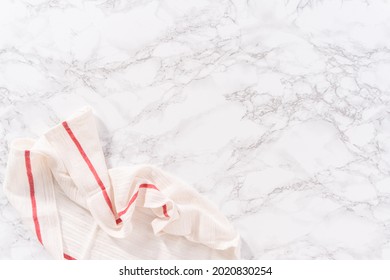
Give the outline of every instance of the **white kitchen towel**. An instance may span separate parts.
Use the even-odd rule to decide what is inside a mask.
[[[156,167],[149,165],[126,166],[108,169],[103,154],[92,108],[84,107],[83,109],[49,130],[37,139],[24,138],[16,139],[11,143],[4,186],[4,191],[11,204],[19,211],[23,220],[36,234],[38,241],[57,259],[235,259],[239,258],[240,244],[239,236],[227,219],[212,203],[187,184]]]

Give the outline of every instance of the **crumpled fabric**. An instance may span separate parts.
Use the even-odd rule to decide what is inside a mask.
[[[84,108],[50,129],[37,139],[23,138],[16,139],[11,142],[4,186],[4,192],[11,204],[18,210],[24,223],[36,233],[37,238],[55,259],[236,259],[240,257],[240,237],[232,225],[213,203],[184,182],[170,174],[152,165],[142,165],[107,168],[99,137],[94,115],[91,107]]]

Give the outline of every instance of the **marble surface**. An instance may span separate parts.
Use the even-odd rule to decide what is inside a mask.
[[[85,104],[92,106],[99,117],[99,130],[108,166],[150,163],[159,166],[185,180],[218,205],[241,233],[243,258],[256,259],[390,259],[390,1],[302,0],[246,0],[191,1],[109,0],[83,1],[23,0],[19,1],[1,0],[0,8],[0,186],[3,182],[10,140],[19,137],[36,137]],[[0,259],[50,259],[32,232],[26,229],[0,189]]]

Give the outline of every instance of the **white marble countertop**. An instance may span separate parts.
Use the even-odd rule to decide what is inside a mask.
[[[93,107],[100,119],[99,128],[108,166],[148,163],[157,165],[183,179],[217,204],[234,224],[242,236],[244,258],[261,259],[390,259],[390,3],[386,1],[301,0],[281,1],[255,0],[243,1],[171,0],[155,1],[143,0],[125,1],[115,0],[79,1],[23,0],[19,1],[1,0],[0,8],[0,186],[3,182],[10,140],[19,137],[36,137],[71,113],[87,104]],[[49,259],[33,233],[27,230],[0,189],[0,259]]]

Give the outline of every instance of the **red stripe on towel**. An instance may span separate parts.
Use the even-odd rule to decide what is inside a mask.
[[[133,203],[136,199],[138,195],[138,190],[131,198],[126,208],[118,213],[119,216],[121,216],[125,214],[129,208]]]
[[[104,198],[112,213],[116,216],[115,212],[113,208],[112,203],[109,196],[108,195],[105,187],[97,172],[84,150],[66,121],[65,121],[61,123],[65,129],[76,146],[80,153],[83,158],[87,164],[94,177],[98,184],[101,189]]]
[[[142,184],[138,187],[141,188],[149,188],[154,189],[159,191],[159,190],[155,185],[151,184]]]
[[[64,253],[63,255],[66,260],[76,260],[76,259],[69,255]]]
[[[118,215],[120,217],[126,213],[130,207],[134,202],[136,199],[138,195],[138,190],[131,198],[128,204],[125,209],[119,212]],[[153,189],[159,191],[159,190],[155,185],[151,184],[141,184],[139,187],[139,189],[143,188],[148,189]],[[162,207],[163,213],[165,217],[169,217],[168,213],[167,212],[167,207],[165,203]]]
[[[167,207],[165,203],[162,207],[164,216],[166,217],[170,217],[169,216],[167,212]]]
[[[37,214],[37,209],[36,204],[35,193],[34,180],[32,172],[30,155],[30,151],[29,150],[25,150],[25,162],[27,175],[29,183],[30,192],[30,196],[32,207],[32,213],[36,234],[38,239],[41,244],[43,244],[41,235],[40,226]]]

